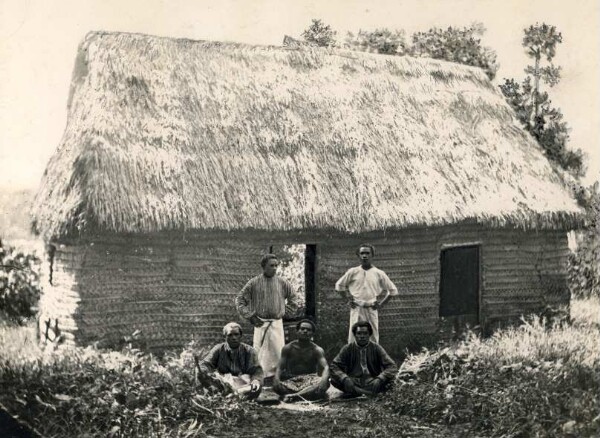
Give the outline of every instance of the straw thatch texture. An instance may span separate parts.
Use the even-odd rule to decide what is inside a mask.
[[[291,49],[171,39],[132,34],[90,33],[79,48],[72,81],[67,125],[61,144],[48,165],[33,211],[35,227],[47,240],[78,232],[151,232],[174,229],[260,229],[273,230],[323,228],[357,232],[412,225],[437,225],[468,220],[499,226],[556,228],[572,224],[579,211],[565,186],[564,176],[552,167],[531,138],[516,123],[510,109],[480,69],[432,60],[318,49]]]

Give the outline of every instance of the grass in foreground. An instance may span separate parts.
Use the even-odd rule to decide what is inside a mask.
[[[541,318],[529,318],[520,326],[499,331],[487,340],[472,336],[451,347],[433,352],[428,351],[408,357],[402,367],[396,388],[386,403],[386,409],[401,415],[408,415],[445,423],[469,423],[473,431],[490,436],[515,437],[542,436],[597,436],[600,432],[600,342],[600,305],[597,297],[584,300],[574,300],[571,311],[573,321],[553,324],[549,327]]]
[[[13,415],[17,415],[44,437],[169,436],[205,436],[212,426],[224,421],[235,423],[243,416],[247,406],[234,396],[226,397],[196,389],[193,377],[193,368],[189,362],[189,352],[159,360],[152,356],[133,350],[118,352],[99,351],[90,347],[66,349],[60,352],[44,353],[36,346],[33,329],[3,326],[0,330],[0,401]]]
[[[549,325],[537,318],[529,318],[522,326],[500,331],[488,339],[469,336],[463,341],[445,348],[409,356],[402,366],[395,388],[386,395],[363,404],[363,408],[349,407],[312,415],[299,415],[292,419],[230,397],[207,393],[194,387],[188,352],[159,359],[132,349],[119,352],[104,352],[89,348],[75,348],[59,353],[43,353],[36,344],[33,329],[0,326],[0,402],[48,437],[103,436],[236,436],[244,434],[251,424],[251,436],[272,436],[301,431],[326,434],[329,427],[339,436],[356,437],[415,436],[453,436],[453,431],[462,436],[466,433],[480,436],[517,437],[540,436],[597,436],[600,432],[600,402],[597,396],[600,390],[600,302],[596,299],[574,300],[571,308],[572,322]],[[274,420],[289,425],[275,430]]]

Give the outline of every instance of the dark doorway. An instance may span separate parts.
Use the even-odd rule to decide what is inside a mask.
[[[313,244],[276,244],[269,247],[269,252],[276,254],[279,259],[278,275],[284,278],[292,284],[295,295],[295,302],[300,306],[297,308],[288,308],[283,322],[286,340],[286,343],[296,339],[296,325],[297,321],[303,318],[309,318],[314,321],[316,317],[317,260],[317,246]]]
[[[472,327],[479,324],[479,246],[462,246],[442,250],[440,260],[441,269],[440,286],[440,306],[439,315],[444,325],[448,330],[451,326],[453,332],[461,332],[468,326]]]
[[[305,251],[305,315],[314,321],[316,314],[316,262],[317,258],[316,249],[316,245],[307,243]]]

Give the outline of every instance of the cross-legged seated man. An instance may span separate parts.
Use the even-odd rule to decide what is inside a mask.
[[[315,324],[309,320],[300,320],[296,326],[298,339],[289,343],[282,348],[281,357],[276,372],[273,384],[273,390],[282,397],[283,401],[308,400],[316,400],[326,398],[326,392],[329,387],[329,369],[323,349],[311,341],[313,335],[316,330]]]
[[[331,363],[331,384],[342,391],[349,395],[374,395],[386,389],[394,378],[398,370],[394,361],[380,345],[371,341],[372,327],[368,321],[358,321],[351,328],[356,340],[344,346]]]
[[[263,371],[258,360],[258,354],[254,348],[241,342],[242,336],[242,329],[239,324],[232,322],[224,326],[223,331],[225,342],[214,346],[206,356],[201,361],[195,356],[197,380],[205,386],[214,387],[225,392],[234,392],[242,394],[251,399],[258,397],[262,389],[263,381]]]

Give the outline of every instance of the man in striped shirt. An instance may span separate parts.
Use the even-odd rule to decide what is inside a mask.
[[[286,312],[286,307],[292,311],[297,308],[293,291],[293,286],[287,281],[277,276],[276,271],[279,263],[277,257],[273,254],[267,254],[261,259],[262,274],[250,279],[238,294],[236,298],[236,306],[240,315],[251,323],[255,327],[254,332],[253,346],[258,352],[259,361],[267,378],[274,376],[281,354],[281,350],[285,343],[285,338],[282,319]]]
[[[226,392],[234,391],[245,395],[251,399],[257,398],[262,389],[263,377],[263,371],[259,363],[256,350],[252,347],[241,342],[242,334],[242,328],[238,323],[232,322],[224,326],[223,333],[226,341],[215,346],[204,357],[200,362],[198,357],[194,356],[196,364],[196,379],[205,386],[214,387]]]

